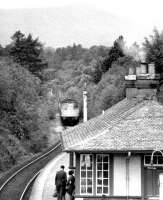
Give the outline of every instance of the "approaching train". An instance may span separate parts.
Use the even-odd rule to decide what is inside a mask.
[[[61,121],[63,125],[63,126],[68,127],[69,126],[73,126],[79,123],[80,111],[79,103],[76,101],[72,99],[66,99],[62,101],[60,107],[60,111]]]

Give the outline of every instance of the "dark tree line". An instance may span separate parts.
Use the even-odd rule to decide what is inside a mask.
[[[26,68],[32,73],[40,78],[41,78],[41,71],[45,68],[47,67],[47,63],[41,58],[41,54],[43,51],[43,45],[39,42],[38,38],[34,39],[33,39],[31,34],[27,34],[29,35],[27,36],[20,31],[16,31],[12,37],[11,36],[12,42],[13,43],[11,43],[8,51],[10,56],[13,58],[14,62],[15,62]]]

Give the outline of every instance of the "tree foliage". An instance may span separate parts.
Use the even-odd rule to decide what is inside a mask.
[[[119,38],[115,40],[113,45],[110,50],[108,55],[104,60],[102,64],[101,68],[104,74],[107,70],[108,71],[109,68],[111,68],[112,63],[118,59],[119,57],[123,57],[124,55],[123,49],[124,45],[124,40],[123,36],[119,36]]]
[[[45,68],[46,64],[40,57],[41,52],[43,51],[43,47],[41,43],[38,40],[38,38],[34,39],[33,39],[31,34],[28,34],[27,38],[22,32],[18,31],[16,31],[12,37],[12,44],[9,53],[12,58],[13,56],[14,61],[18,63],[22,66],[26,67],[30,72],[40,77],[41,77],[41,73],[40,75],[41,70]]]
[[[98,59],[100,60],[96,60],[93,66],[94,66],[93,77],[93,82],[96,84],[101,80],[102,76],[102,68],[101,70],[102,66],[101,68],[102,64],[102,59]]]
[[[154,29],[153,33],[154,34],[149,37],[150,38],[145,38],[145,42],[143,43],[146,54],[146,60],[148,63],[153,62],[154,62],[156,67],[156,71],[160,73],[163,73],[163,32],[160,32],[156,29]]]
[[[22,141],[28,144],[31,151],[36,151],[41,150],[41,146],[37,149],[30,145],[34,143],[34,134],[39,139],[45,136],[43,132],[46,128],[46,117],[39,115],[38,109],[41,99],[39,95],[40,91],[40,80],[33,75],[26,69],[16,64],[3,62],[1,60],[0,67],[0,114],[1,116],[0,121],[0,125],[4,128],[10,131],[17,139]],[[46,140],[44,140],[44,144],[42,147],[46,145]],[[40,143],[35,141],[35,145]]]

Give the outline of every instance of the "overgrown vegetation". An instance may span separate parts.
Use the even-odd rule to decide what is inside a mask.
[[[0,171],[4,171],[12,166],[36,153],[40,152],[56,141],[50,141],[51,136],[49,127],[56,114],[58,111],[58,100],[62,100],[66,98],[71,98],[76,100],[79,104],[82,111],[82,93],[85,83],[87,84],[88,98],[88,118],[95,117],[114,104],[125,97],[125,86],[124,77],[128,72],[128,68],[132,66],[134,67],[138,64],[137,53],[140,49],[135,42],[129,49],[125,45],[125,40],[122,35],[114,41],[112,47],[100,46],[93,46],[89,48],[85,48],[80,45],[73,44],[72,46],[54,49],[50,47],[43,47],[38,38],[34,40],[31,34],[26,36],[18,30],[12,37],[12,42],[5,47],[0,46],[0,137]],[[157,67],[157,71],[162,72],[163,54],[163,33],[155,30],[153,35],[150,39],[146,38],[144,44],[144,48],[147,54],[147,61],[156,63]]]

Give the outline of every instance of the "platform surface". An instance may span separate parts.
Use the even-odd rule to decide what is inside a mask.
[[[55,176],[57,171],[60,170],[60,166],[63,165],[65,166],[65,171],[68,172],[69,160],[69,154],[65,153],[60,153],[56,158],[52,160],[42,169],[40,174],[35,181],[34,186],[33,186],[30,198],[30,200],[55,200],[57,199],[53,197],[53,195],[55,188]]]

